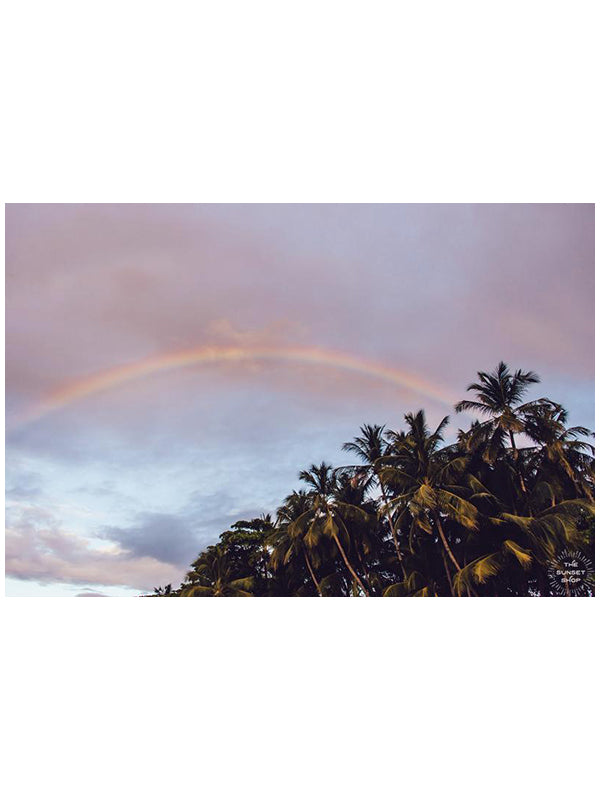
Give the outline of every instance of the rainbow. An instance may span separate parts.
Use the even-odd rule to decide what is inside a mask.
[[[153,356],[136,362],[102,371],[64,385],[47,396],[44,400],[18,419],[10,428],[19,428],[87,397],[160,372],[195,365],[217,364],[226,362],[281,361],[329,367],[353,372],[408,389],[445,405],[452,405],[454,400],[447,391],[426,381],[417,375],[340,352],[311,347],[226,347],[208,346]]]

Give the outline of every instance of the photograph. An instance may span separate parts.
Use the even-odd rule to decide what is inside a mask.
[[[593,204],[23,204],[6,205],[6,595],[20,597],[453,597],[579,597],[594,595],[594,210]]]
[[[512,0],[502,3],[387,0],[102,2],[28,0],[4,5],[3,59],[4,412],[5,588],[0,606],[4,736],[0,791],[11,800],[181,797],[301,800],[460,796],[463,800],[579,800],[595,793],[598,611],[595,589],[596,274],[595,233],[598,188],[597,3]]]

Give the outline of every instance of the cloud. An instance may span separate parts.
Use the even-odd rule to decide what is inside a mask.
[[[462,384],[477,369],[488,368],[500,359],[524,358],[571,375],[589,378],[593,369],[594,206],[562,205],[235,206],[90,205],[80,206],[7,206],[6,361],[9,411],[39,397],[63,381],[151,355],[211,343],[292,343],[340,349]],[[545,333],[552,330],[563,347],[548,346]]]
[[[177,513],[138,513],[136,524],[127,526],[105,526],[98,535],[102,538],[114,542],[134,557],[150,557],[179,568],[186,568],[204,547],[213,542],[236,521],[243,518],[255,518],[265,510],[257,506],[238,506],[230,494],[224,491],[208,494],[197,491],[192,493],[186,505]]]
[[[74,596],[79,597],[107,597],[110,596],[102,592],[96,592],[91,589],[87,588]]]
[[[196,490],[177,513],[138,513],[133,525],[93,526],[86,536],[73,532],[60,517],[70,507],[59,504],[52,509],[22,502],[12,503],[7,509],[6,552],[6,576],[43,583],[58,582],[79,585],[119,586],[147,592],[155,586],[179,581],[193,560],[204,547],[213,542],[238,519],[259,516],[266,508],[237,505],[230,494],[223,492],[205,493]],[[84,596],[88,596],[88,590],[83,588]]]
[[[37,473],[20,469],[15,465],[7,465],[7,467],[12,470],[12,478],[11,483],[6,486],[6,498],[11,500],[18,501],[25,500],[29,501],[39,497],[42,493],[42,485],[41,476]]]
[[[91,540],[60,529],[50,515],[32,508],[19,522],[6,529],[6,576],[43,583],[51,582],[121,586],[142,591],[150,591],[154,586],[170,583],[176,584],[183,576],[185,569],[204,546],[214,540],[237,519],[238,515],[213,519],[214,525],[209,525],[204,541],[190,533],[186,522],[172,515],[150,515],[142,524],[130,527],[104,529],[102,536],[114,544],[100,550]],[[106,596],[102,593],[85,590],[79,596]],[[239,518],[250,518],[257,515],[241,513]]]
[[[200,541],[190,522],[174,514],[160,513],[143,513],[138,516],[139,523],[130,527],[107,526],[101,532],[101,537],[117,543],[126,551],[135,557],[150,557],[162,562],[180,566],[187,566],[200,549]]]
[[[98,548],[90,540],[60,529],[51,514],[39,509],[32,508],[22,512],[20,519],[7,528],[5,558],[7,576],[44,583],[57,582],[64,583],[119,586],[149,592],[154,586],[176,581],[179,576],[173,565],[148,556],[138,557],[117,547]]]

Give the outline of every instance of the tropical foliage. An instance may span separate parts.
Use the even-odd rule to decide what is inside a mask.
[[[582,427],[567,427],[567,410],[547,398],[525,401],[526,393],[540,380],[534,372],[511,371],[502,361],[492,373],[481,372],[455,411],[472,413],[478,417],[449,444],[443,439],[450,417],[431,427],[422,411],[405,414],[405,428],[395,431],[380,425],[363,425],[358,436],[342,446],[355,463],[335,468],[327,463],[314,464],[298,473],[303,486],[291,492],[274,514],[236,523],[194,561],[180,589],[157,588],[154,596],[545,596],[559,593],[549,577],[557,556],[566,549],[594,561],[594,449],[590,442],[592,432]]]

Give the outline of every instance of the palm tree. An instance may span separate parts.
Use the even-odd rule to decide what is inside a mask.
[[[469,562],[455,577],[455,587],[460,591],[466,588],[501,583],[503,593],[529,594],[533,591],[543,594],[547,593],[547,573],[549,564],[558,552],[566,547],[585,547],[587,543],[582,521],[590,511],[593,494],[593,459],[586,451],[593,453],[593,446],[578,437],[593,435],[587,428],[566,428],[567,413],[563,407],[545,398],[521,407],[522,430],[535,445],[519,449],[520,468],[527,473],[528,492],[519,491],[508,478],[506,459],[500,453],[494,464],[483,469],[477,452],[486,447],[486,434],[477,422],[467,434],[458,436],[472,459],[468,469],[475,469],[490,487],[485,496],[485,516],[480,512],[482,523],[477,539],[477,547],[471,548]]]
[[[380,489],[384,511],[391,533],[398,561],[402,564],[402,555],[399,544],[396,527],[393,522],[391,512],[388,505],[389,496],[381,478],[381,466],[382,460],[390,451],[390,446],[385,437],[385,426],[367,424],[360,427],[361,436],[357,436],[351,441],[343,444],[343,450],[357,455],[363,464],[359,466],[344,468],[351,470],[357,478],[362,478],[363,485],[368,488],[370,484],[376,481]]]
[[[312,500],[305,490],[300,490],[288,495],[282,505],[277,509],[277,524],[268,540],[272,547],[271,564],[275,571],[294,563],[300,556],[303,560],[319,597],[323,595],[312,563],[305,537],[291,524],[303,514],[309,511],[312,505]]]
[[[581,437],[590,438],[594,436],[591,430],[581,426],[566,428],[568,413],[561,405],[548,401],[537,403],[535,408],[530,409],[525,420],[525,433],[538,447],[532,455],[531,466],[535,470],[537,485],[543,484],[550,494],[553,506],[558,497],[565,499],[581,495],[592,501],[594,486],[594,448],[591,443],[583,441]]]
[[[443,549],[442,556],[450,591],[454,594],[447,558],[459,572],[461,567],[451,547],[444,529],[445,525],[452,523],[468,532],[476,531],[478,527],[478,509],[466,497],[471,493],[467,481],[462,485],[457,484],[456,480],[465,479],[465,459],[457,455],[454,448],[438,449],[443,440],[443,431],[450,419],[446,416],[432,433],[427,426],[424,410],[411,414],[404,415],[409,431],[394,434],[390,454],[382,459],[381,477],[384,483],[394,495],[387,505],[397,513],[397,525],[408,519],[412,535],[420,531],[433,535],[435,529]]]
[[[302,535],[310,548],[318,544],[322,537],[333,540],[345,565],[356,584],[362,591],[365,596],[369,596],[369,590],[350,561],[342,540],[349,547],[351,543],[351,535],[347,526],[353,518],[368,522],[370,517],[363,509],[343,502],[335,498],[336,482],[332,467],[323,462],[318,466],[313,464],[310,468],[299,473],[299,478],[310,486],[309,494],[312,500],[311,507],[297,518],[291,525],[293,535]]]
[[[252,577],[234,578],[232,568],[225,553],[219,551],[218,546],[213,551],[203,555],[193,564],[194,568],[187,576],[188,583],[182,588],[181,595],[185,597],[206,596],[252,596],[251,592],[254,580]]]
[[[154,592],[153,596],[174,596],[177,594],[172,589],[172,584],[168,583],[170,584],[166,584],[164,588],[160,586],[158,587],[154,587]]]
[[[566,548],[579,548],[586,545],[585,534],[578,525],[583,510],[591,511],[593,507],[587,500],[569,500],[539,511],[532,515],[520,515],[503,512],[496,518],[490,518],[488,522],[496,531],[493,539],[484,532],[481,539],[489,543],[494,540],[494,547],[472,559],[454,576],[454,585],[459,594],[493,581],[500,575],[503,594],[529,594],[529,580],[531,576],[541,594],[545,593],[548,567],[559,552]]]
[[[512,375],[507,365],[502,360],[492,373],[478,372],[479,382],[471,383],[466,390],[476,392],[477,400],[463,400],[455,405],[456,412],[473,411],[491,419],[487,426],[491,431],[490,442],[495,452],[507,433],[510,439],[512,450],[516,460],[517,451],[514,434],[523,432],[524,428],[523,416],[532,405],[531,403],[525,404],[520,403],[531,384],[540,382],[539,376],[531,371],[524,372],[520,368]]]
[[[391,543],[379,512],[379,503],[368,495],[368,480],[363,480],[344,471],[334,470],[335,484],[333,498],[351,535],[348,553],[350,561],[359,565],[361,574],[366,580],[371,594],[379,594],[383,589],[380,571],[391,568],[397,574],[397,557],[390,548]]]

